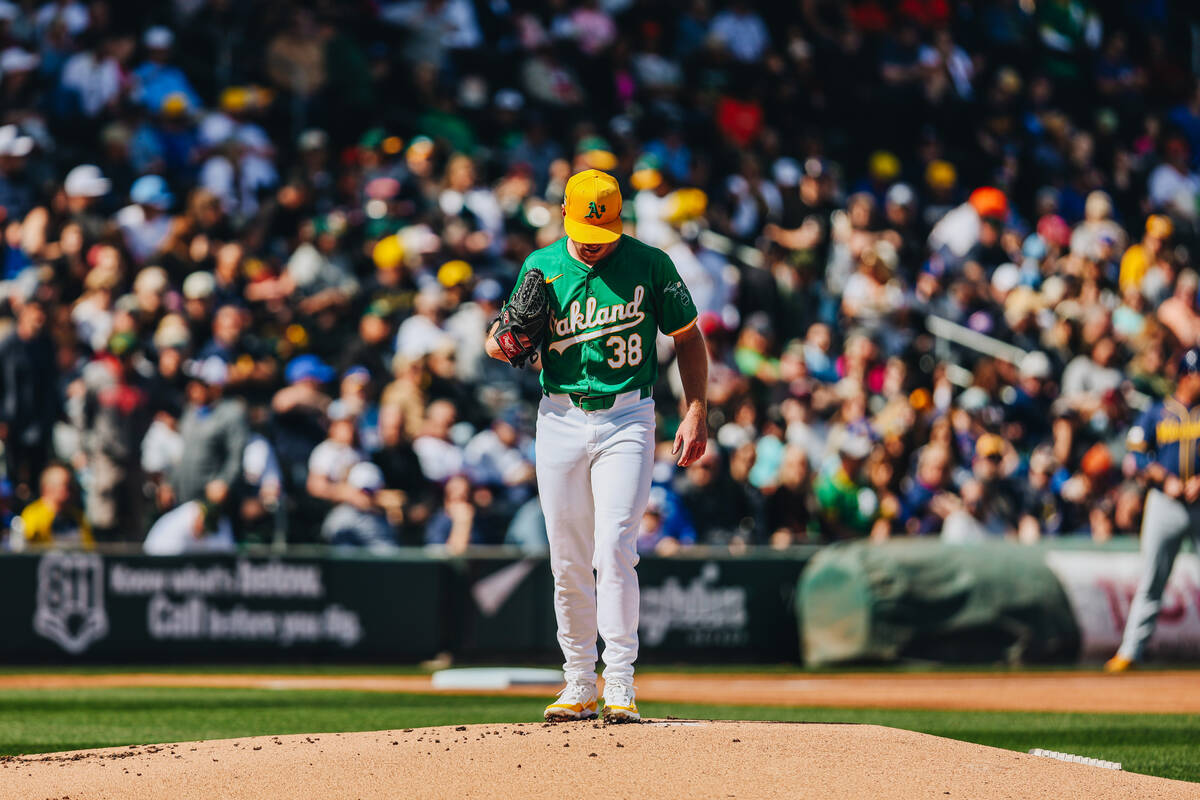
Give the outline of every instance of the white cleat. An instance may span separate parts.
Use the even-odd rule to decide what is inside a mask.
[[[635,699],[634,686],[628,683],[614,681],[606,682],[604,694],[604,706],[603,719],[605,723],[614,724],[641,722],[641,718],[636,705]]]
[[[563,722],[589,720],[597,717],[597,691],[594,684],[580,683],[568,683],[564,689],[560,692],[557,700],[546,707],[544,714],[544,719],[549,722]]]

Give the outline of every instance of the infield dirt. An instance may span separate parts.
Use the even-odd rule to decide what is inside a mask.
[[[115,748],[0,759],[0,797],[5,800],[198,799],[382,798],[561,798],[596,791],[606,798],[772,798],[776,797],[867,798],[1087,798],[1091,800],[1196,798],[1195,784],[1057,761],[908,731],[867,725],[780,723],[662,721],[610,727],[594,723],[478,725],[356,733],[296,735]]]
[[[1197,672],[1152,671],[1107,675],[1091,670],[1036,673],[789,674],[759,675],[744,673],[677,674],[640,672],[636,680],[640,702],[712,703],[798,707],[885,708],[948,710],[1120,713],[1200,713]],[[430,676],[362,675],[317,675],[124,673],[75,675],[39,673],[0,675],[0,689],[58,689],[120,687],[237,688],[293,690],[339,690],[436,693]],[[517,686],[500,694],[548,697],[554,691],[543,686]],[[445,694],[472,694],[465,690]],[[489,690],[475,694],[498,694]]]

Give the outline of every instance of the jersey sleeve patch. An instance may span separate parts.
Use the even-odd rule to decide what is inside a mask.
[[[660,261],[659,286],[659,329],[664,333],[671,331],[679,332],[686,328],[690,321],[694,321],[697,315],[697,311],[689,290],[669,257],[664,252]]]

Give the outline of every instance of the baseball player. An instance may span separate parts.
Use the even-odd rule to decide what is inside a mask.
[[[538,411],[535,446],[537,480],[549,538],[559,642],[564,654],[565,688],[543,714],[548,721],[582,720],[597,717],[597,633],[604,639],[604,721],[638,722],[633,677],[638,648],[639,595],[636,538],[650,492],[655,441],[654,403],[651,394],[658,368],[656,337],[660,331],[673,338],[687,406],[673,444],[679,466],[687,466],[705,453],[707,356],[691,295],[666,253],[622,234],[620,189],[615,178],[597,170],[584,170],[568,180],[562,209],[566,237],[528,256],[512,297],[489,334],[487,354],[519,365],[529,355],[540,356],[543,394]],[[532,286],[544,288],[549,322],[513,329],[514,307]]]
[[[1146,500],[1141,531],[1141,551],[1145,559],[1144,570],[1134,596],[1119,651],[1104,665],[1107,672],[1124,672],[1141,658],[1146,644],[1152,635],[1162,604],[1162,596],[1176,556],[1185,536],[1190,536],[1200,552],[1200,391],[1200,348],[1193,347],[1184,353],[1179,363],[1176,393],[1149,408],[1127,434],[1127,443],[1151,485]]]

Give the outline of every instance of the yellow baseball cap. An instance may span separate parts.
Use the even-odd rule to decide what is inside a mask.
[[[566,213],[563,225],[569,238],[583,244],[602,244],[617,241],[622,231],[621,209],[622,201],[619,185],[611,175],[594,169],[589,169],[575,174],[569,180],[566,187],[564,202]]]
[[[956,169],[953,164],[943,160],[934,160],[928,164],[925,175],[926,182],[931,187],[937,189],[948,189],[953,187],[957,180]]]
[[[899,158],[889,151],[879,150],[871,154],[868,167],[871,177],[877,180],[886,182],[891,181],[899,176],[901,169]]]
[[[991,433],[980,436],[976,443],[976,456],[984,458],[994,456],[1003,455],[1005,448],[1004,438]]]
[[[180,116],[188,111],[188,100],[187,95],[182,92],[171,92],[164,97],[161,103],[160,110],[164,115],[173,117]]]
[[[1169,217],[1157,214],[1148,216],[1146,223],[1145,233],[1150,236],[1163,239],[1168,238],[1173,234],[1173,225]]]
[[[473,270],[469,263],[463,260],[453,260],[442,264],[437,273],[437,279],[442,286],[449,288],[465,283],[470,280],[473,275]]]
[[[223,90],[219,99],[219,104],[223,110],[236,112],[244,110],[249,106],[251,97],[250,92],[246,87],[232,86]]]
[[[404,261],[405,255],[405,249],[404,244],[399,235],[391,235],[379,240],[372,249],[372,258],[379,270],[388,271],[394,270],[400,267]]]

